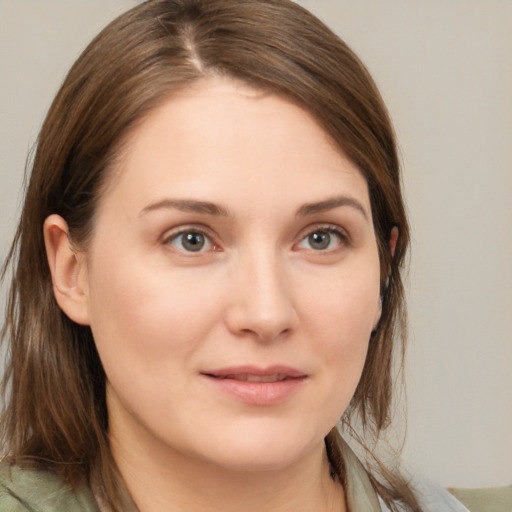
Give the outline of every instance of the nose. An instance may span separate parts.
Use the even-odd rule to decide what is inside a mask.
[[[294,302],[295,296],[292,284],[284,265],[277,256],[266,253],[253,254],[237,264],[232,275],[232,285],[230,305],[226,314],[226,322],[230,331],[239,336],[251,336],[261,341],[272,341],[285,337],[295,330],[299,320]]]

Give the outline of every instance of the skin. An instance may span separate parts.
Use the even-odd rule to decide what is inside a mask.
[[[124,480],[140,511],[314,511],[345,511],[344,489],[330,478],[323,439],[349,405],[362,371],[372,330],[380,318],[379,261],[367,185],[359,170],[333,143],[310,115],[286,99],[257,91],[227,79],[209,78],[167,100],[136,128],[100,200],[93,235],[86,251],[78,252],[69,244],[65,220],[53,214],[45,223],[47,249],[57,302],[73,321],[90,325],[108,378],[107,393],[112,449]],[[222,390],[204,374],[217,369],[249,364],[263,369],[277,364],[298,369],[305,377],[290,395],[271,405],[248,403]],[[197,252],[184,242],[184,232],[192,236]],[[196,201],[210,204],[198,209]]]

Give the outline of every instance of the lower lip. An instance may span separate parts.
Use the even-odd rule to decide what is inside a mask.
[[[307,377],[290,378],[282,381],[272,382],[250,382],[231,379],[223,379],[212,377],[205,375],[209,382],[225,393],[230,395],[247,404],[261,406],[267,406],[279,404],[289,398],[298,391],[303,384]]]

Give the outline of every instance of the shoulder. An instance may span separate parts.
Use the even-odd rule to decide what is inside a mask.
[[[463,489],[449,488],[450,493],[456,497],[459,501],[465,505],[470,512],[512,512],[512,486],[475,489]]]
[[[75,512],[99,512],[94,499],[90,491],[85,487],[78,489],[74,489],[65,483],[57,476],[49,472],[21,468],[15,465],[11,466],[3,461],[0,465],[0,511],[5,512],[56,512],[60,511]]]
[[[434,483],[427,480],[416,481],[415,487],[421,502],[424,511],[429,512],[447,511],[454,512],[512,512],[512,486],[506,487],[482,489],[461,489],[449,488],[448,490]]]

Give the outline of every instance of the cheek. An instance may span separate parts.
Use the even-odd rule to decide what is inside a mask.
[[[89,300],[92,332],[109,381],[124,379],[129,373],[130,379],[140,379],[141,386],[153,384],[157,386],[168,380],[169,372],[179,371],[187,365],[202,341],[207,337],[218,314],[215,308],[218,303],[212,293],[212,287],[200,279],[185,279],[182,273],[171,273],[168,269],[157,272],[134,266],[128,262],[117,261],[115,265],[103,266],[112,270],[108,272],[97,272],[91,281]]]
[[[330,276],[322,282],[321,286],[311,287],[303,291],[303,303],[309,311],[309,315],[313,319],[319,334],[333,341],[332,349],[340,348],[340,345],[360,345],[361,341],[367,342],[380,314],[380,277],[378,262],[376,258],[374,264],[357,265],[353,268],[344,269],[338,273]]]
[[[378,261],[372,265],[367,265],[359,271],[344,272],[324,286],[309,298],[309,338],[314,340],[316,351],[322,355],[326,403],[337,404],[334,409],[334,417],[340,418],[349,403],[360,379],[366,358],[370,336],[380,313],[379,298],[379,272]]]

